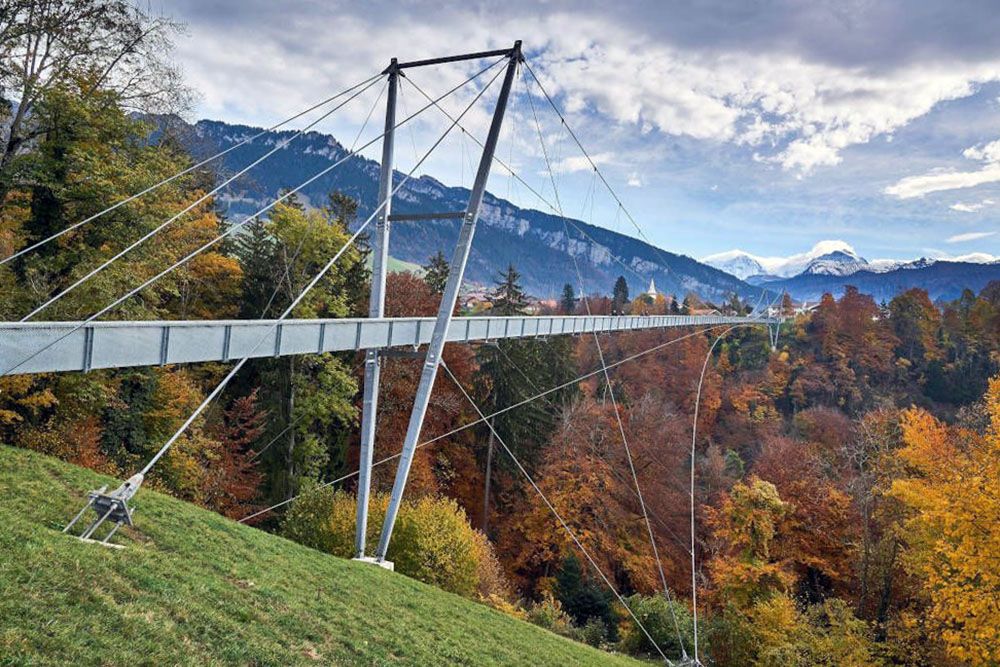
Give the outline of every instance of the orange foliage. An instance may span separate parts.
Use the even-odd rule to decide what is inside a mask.
[[[407,486],[407,495],[436,494],[446,491],[460,502],[474,524],[481,511],[479,496],[483,478],[475,463],[471,445],[472,431],[469,429],[425,447],[419,448],[415,454]],[[422,366],[422,359],[386,358],[382,364],[379,409],[376,437],[376,461],[401,451]],[[436,380],[419,440],[425,442],[452,430],[473,419],[472,408],[444,371],[440,371]],[[440,302],[440,296],[433,293],[423,280],[411,273],[390,273],[387,277],[386,300],[386,317],[433,316]],[[444,349],[443,360],[462,383],[469,387],[475,367],[474,356],[469,346],[448,345]],[[373,490],[390,489],[397,469],[393,463],[373,468]],[[357,461],[357,447],[351,451],[352,460]]]

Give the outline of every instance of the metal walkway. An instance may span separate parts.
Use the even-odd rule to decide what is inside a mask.
[[[417,318],[360,318],[313,320],[281,320],[95,321],[80,327],[80,322],[46,322],[0,323],[0,367],[5,367],[56,341],[49,349],[25,362],[17,373],[83,371],[111,368],[192,363],[327,352],[421,346],[430,343],[435,317]],[[448,342],[461,342],[679,327],[746,324],[746,317],[669,315],[665,316],[568,316],[458,317],[453,320],[447,335]],[[759,319],[760,325],[777,324],[777,320]]]

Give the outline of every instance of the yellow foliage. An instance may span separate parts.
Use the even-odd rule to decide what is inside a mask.
[[[509,601],[512,595],[488,539],[470,526],[463,510],[452,499],[428,496],[413,501],[404,502],[400,509],[387,558],[394,562],[396,571],[449,591],[493,604],[500,600]],[[320,550],[345,558],[354,556],[355,515],[356,503],[355,496],[323,487],[302,495],[292,506],[282,526],[282,532],[286,537]],[[375,494],[370,499],[367,543],[373,544],[377,542],[388,503],[388,495]]]
[[[890,494],[903,503],[909,513],[906,523],[907,548],[904,561],[907,570],[918,578],[928,602],[925,621],[937,631],[950,657],[975,665],[988,665],[1000,662],[1000,537],[1000,377],[991,381],[985,400],[991,423],[985,434],[942,424],[924,411],[913,409],[904,413],[902,420],[904,446],[897,455],[905,470],[901,478],[893,482]]]
[[[34,375],[14,375],[0,378],[0,426],[10,426],[22,422],[26,414],[32,416],[36,416],[40,410],[55,405],[59,402],[49,387],[44,381],[44,376]]]

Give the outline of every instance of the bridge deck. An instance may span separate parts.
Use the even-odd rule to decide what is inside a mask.
[[[58,322],[0,323],[0,368],[7,369],[60,337],[66,337],[14,370],[18,374],[235,360],[248,355],[252,357],[281,356],[374,348],[415,347],[429,342],[435,318],[347,318],[320,320],[287,320],[276,325],[276,320],[122,321],[93,322],[66,336],[78,323]],[[447,340],[457,342],[675,327],[745,323],[751,321],[767,324],[773,320],[723,316],[669,316],[573,316],[455,317]]]

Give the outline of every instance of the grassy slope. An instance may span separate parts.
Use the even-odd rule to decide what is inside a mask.
[[[60,533],[61,526],[83,505],[86,491],[112,481],[94,473],[33,452],[0,446],[0,664],[343,664],[590,665],[639,664],[592,649],[400,575],[323,554],[146,489],[137,496],[137,527],[114,538],[128,547],[120,551],[86,544]]]
[[[387,269],[388,272],[409,272],[421,277],[425,272],[421,265],[396,258],[390,255],[388,260]],[[371,269],[373,260],[371,255],[369,255],[366,264],[369,269]]]

